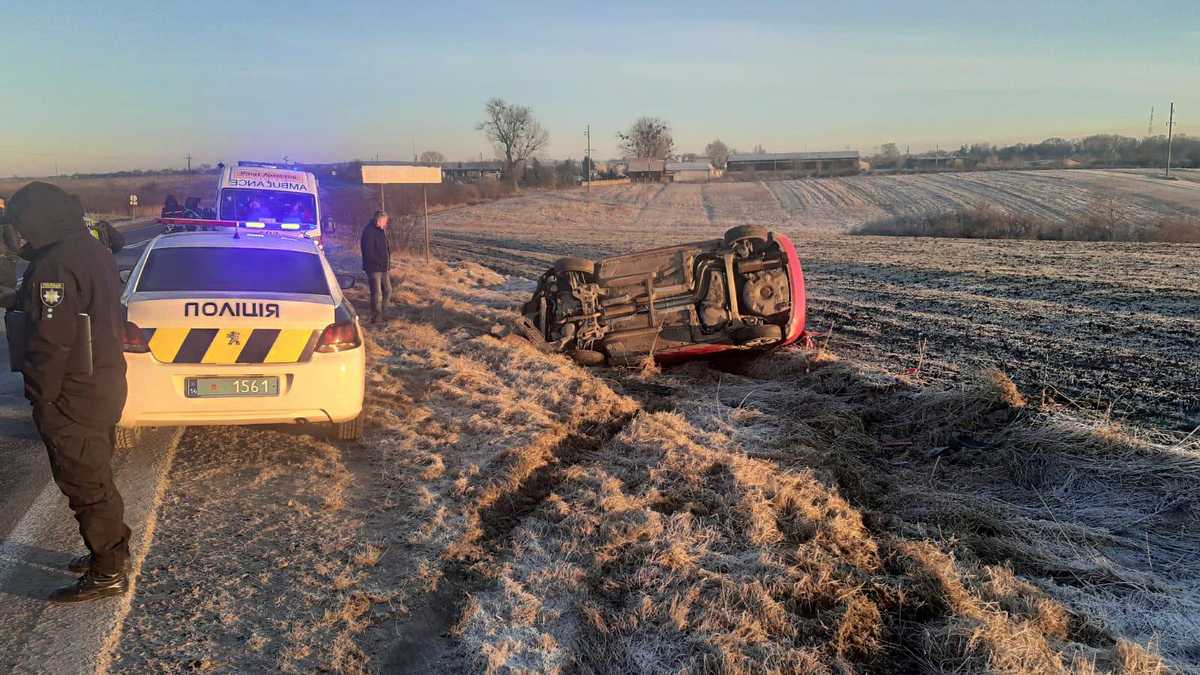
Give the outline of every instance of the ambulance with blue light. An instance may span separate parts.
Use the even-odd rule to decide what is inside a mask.
[[[249,229],[295,233],[321,244],[321,213],[318,182],[314,174],[264,162],[241,161],[222,168],[216,196],[216,220],[181,217],[166,217],[159,219],[169,233],[184,231],[212,231],[220,227],[230,227],[240,223]]]
[[[311,233],[317,224],[315,185],[291,184],[305,189],[262,188],[261,183],[282,181],[280,174],[234,170],[223,179],[221,221],[199,221],[211,230],[162,234],[149,242],[134,268],[124,274],[126,285],[121,300],[128,313],[124,328],[124,348],[128,369],[128,399],[117,431],[121,446],[133,444],[138,428],[159,426],[278,424],[316,424],[331,429],[336,438],[350,440],[361,434],[365,376],[365,350],[358,315],[341,291],[354,285],[354,276],[337,276]],[[250,201],[264,199],[269,212],[250,212]],[[293,205],[300,207],[300,220],[288,219]]]

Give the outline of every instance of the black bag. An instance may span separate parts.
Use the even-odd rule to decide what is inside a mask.
[[[25,353],[29,339],[29,327],[23,310],[6,310],[4,319],[8,345],[10,370],[18,373],[23,367]],[[81,312],[78,316],[79,326],[75,344],[72,348],[69,358],[68,369],[75,372],[83,371],[89,376],[94,375],[92,328],[90,316]]]

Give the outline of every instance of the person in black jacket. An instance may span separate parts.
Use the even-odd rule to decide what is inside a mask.
[[[105,220],[90,222],[85,221],[92,236],[98,240],[109,249],[115,255],[121,251],[125,245],[125,238],[123,234],[111,225],[112,224]]]
[[[26,241],[32,262],[16,295],[16,308],[25,314],[23,344],[9,344],[16,354],[23,352],[22,372],[35,423],[46,446],[54,480],[68,499],[90,554],[71,562],[70,569],[83,574],[74,585],[53,592],[51,601],[76,602],[126,593],[130,530],[124,522],[123,501],[114,483],[111,465],[115,427],[126,400],[126,367],[122,345],[123,320],[119,299],[121,288],[114,257],[108,248],[88,233],[79,199],[48,183],[34,182],[21,189],[11,198],[6,219]],[[89,363],[86,332],[90,323],[91,358]]]
[[[377,211],[363,230],[361,240],[361,249],[363,270],[367,273],[369,284],[372,315],[372,324],[386,319],[386,312],[392,289],[388,271],[390,267],[390,246],[387,234],[389,217],[385,211]]]

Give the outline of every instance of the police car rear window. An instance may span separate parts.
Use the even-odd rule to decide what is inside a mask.
[[[318,255],[303,252],[262,249],[219,247],[179,247],[155,249],[151,251],[138,281],[137,292],[198,292],[293,293],[327,295],[331,293]]]

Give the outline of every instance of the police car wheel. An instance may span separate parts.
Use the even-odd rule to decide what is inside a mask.
[[[134,427],[127,427],[117,426],[115,430],[115,442],[114,444],[116,449],[130,449],[136,446],[141,434],[141,429]]]
[[[364,420],[364,415],[360,414],[359,416],[346,422],[334,423],[332,433],[333,437],[337,440],[343,440],[350,441],[359,439],[362,433]]]

